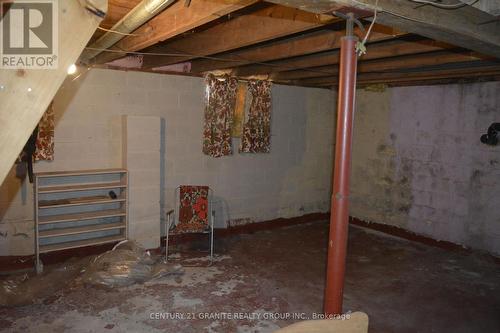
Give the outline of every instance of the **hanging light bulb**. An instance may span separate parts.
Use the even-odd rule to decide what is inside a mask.
[[[67,74],[70,75],[71,75],[75,74],[77,70],[77,66],[75,64],[71,64],[68,68],[67,70]]]

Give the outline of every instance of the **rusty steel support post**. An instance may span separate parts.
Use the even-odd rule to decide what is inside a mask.
[[[350,174],[353,119],[355,97],[357,66],[357,56],[355,50],[357,37],[349,35],[341,39],[340,64],[340,73],[338,97],[338,105],[335,160],[332,198],[331,203],[330,231],[329,236],[327,270],[324,309],[326,315],[342,314],[342,306],[348,232],[349,206],[349,182]]]

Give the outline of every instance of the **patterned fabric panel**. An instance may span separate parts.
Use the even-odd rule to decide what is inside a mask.
[[[184,185],[180,187],[179,224],[176,226],[175,231],[181,233],[189,233],[205,231],[209,226],[208,196],[209,190],[208,186],[194,186]]]
[[[206,79],[206,103],[204,119],[203,146],[203,153],[209,156],[216,157],[226,156],[232,154],[231,141],[231,131],[234,111],[236,100],[236,95],[238,84],[237,80],[226,75],[221,80],[210,74]]]
[[[252,81],[248,83],[248,89],[251,95],[252,99],[248,114],[248,118],[243,127],[243,133],[241,141],[240,152],[247,153],[270,153],[270,146],[271,128],[270,124],[271,120],[271,82],[267,81]]]
[[[36,150],[34,156],[35,161],[44,160],[54,160],[54,125],[55,127],[54,114],[53,103],[51,103],[46,111],[43,115],[39,123],[38,128],[38,135],[36,143]]]

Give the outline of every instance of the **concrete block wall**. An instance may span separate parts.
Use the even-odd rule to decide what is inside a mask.
[[[272,146],[270,154],[237,154],[238,140],[234,141],[234,156],[216,159],[201,154],[204,99],[204,81],[200,78],[97,69],[93,69],[74,81],[67,79],[55,98],[56,123],[55,136],[55,161],[35,163],[35,171],[51,171],[122,167],[122,116],[151,116],[165,119],[164,138],[160,144],[163,155],[161,161],[163,173],[160,178],[161,216],[174,206],[174,189],[180,184],[205,184],[212,187],[216,196],[216,225],[222,227],[229,223],[257,222],[282,217],[290,217],[329,209],[335,104],[335,94],[328,90],[274,85],[273,89]],[[33,253],[33,198],[31,185],[18,182],[11,173],[0,189],[0,255],[27,255]],[[152,183],[156,176],[145,171],[134,178],[139,182]]]
[[[354,136],[352,194],[351,214],[363,220],[394,225],[437,239],[449,241],[500,255],[500,154],[500,147],[490,147],[480,143],[479,139],[491,123],[500,121],[500,82],[469,84],[390,88],[383,92],[370,92],[358,89]]]
[[[129,184],[128,191],[129,198],[128,203],[128,238],[134,240],[147,249],[160,247],[161,194],[161,159],[162,125],[163,119],[151,116],[123,116],[122,121],[123,167],[128,170],[128,180]]]

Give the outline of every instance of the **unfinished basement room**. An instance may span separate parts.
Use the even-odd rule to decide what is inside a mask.
[[[129,333],[368,333],[417,332],[500,333],[500,0],[1,0],[0,15],[0,333]]]

